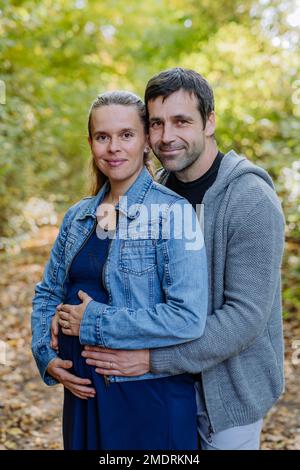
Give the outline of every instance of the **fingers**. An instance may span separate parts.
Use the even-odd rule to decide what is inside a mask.
[[[72,362],[73,361],[60,359],[61,363],[60,361],[59,367],[62,367],[63,369],[67,369],[71,368],[73,364]]]
[[[73,305],[65,304],[61,304],[61,305],[59,313],[60,315],[63,312],[71,313],[72,309],[75,306]]]
[[[72,394],[81,399],[85,400],[89,399],[87,397],[74,391],[69,387],[66,387]]]
[[[79,290],[77,294],[80,299],[84,303],[88,303],[92,300],[93,300],[88,294],[81,290]]]
[[[51,336],[50,345],[54,350],[58,351],[59,347],[58,346],[58,320],[56,316],[57,315],[55,315],[52,320],[51,327]]]
[[[107,375],[120,376],[126,376],[127,374],[119,370],[113,369],[108,369],[97,367],[96,366],[95,371],[100,375],[104,375],[109,376]]]
[[[98,351],[82,351],[81,355],[86,358],[91,359],[95,359],[100,361],[104,361],[108,362],[109,361],[113,361],[115,358],[115,356],[111,354],[105,353],[104,353],[100,350],[96,350]]]
[[[105,351],[105,348],[104,348],[100,346],[91,346],[85,345],[84,348],[85,351],[101,351],[101,352]],[[107,351],[109,351],[108,349]]]
[[[56,351],[60,350],[59,349],[58,342],[58,337],[52,330],[51,333],[50,347]]]
[[[68,321],[70,317],[70,314],[66,312],[61,310],[61,311],[58,312],[58,323],[61,320],[66,320]]]
[[[109,375],[112,375],[110,371],[115,370],[113,369],[117,368],[116,364],[115,364],[111,361],[103,361],[92,359],[87,359],[86,362],[89,365],[104,369],[104,370],[109,371]]]
[[[49,365],[47,366],[51,366],[50,365],[57,368],[61,368],[66,369],[71,368],[73,364],[72,361],[68,360],[64,360],[58,357],[50,361]]]
[[[64,335],[71,336],[79,336],[77,335],[76,335],[72,332],[70,328],[62,328],[62,332]]]
[[[70,324],[70,314],[62,311],[58,312],[59,319],[58,317],[58,323],[61,327],[64,334],[69,334]]]
[[[58,335],[58,318],[56,314],[55,314],[52,320],[51,327],[51,331],[52,331],[54,335]]]
[[[91,380],[86,378],[77,377],[77,376],[67,371],[63,371],[62,376],[63,380],[66,382],[68,382],[73,385],[87,385],[91,384]]]
[[[92,388],[78,385],[71,384],[67,382],[65,382],[64,386],[69,390],[76,396],[82,399],[94,398],[96,394],[96,390]]]
[[[60,326],[66,329],[69,327],[69,321],[65,319],[59,319],[58,322]]]

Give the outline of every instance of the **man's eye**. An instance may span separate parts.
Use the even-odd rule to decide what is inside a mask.
[[[181,126],[187,124],[188,121],[182,119],[177,121],[177,125]]]
[[[161,125],[161,121],[155,121],[151,123],[151,128],[155,129],[156,128],[160,127]]]

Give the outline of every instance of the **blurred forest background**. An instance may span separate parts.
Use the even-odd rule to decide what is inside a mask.
[[[90,104],[99,92],[120,88],[130,89],[143,96],[145,84],[152,75],[171,66],[182,66],[195,69],[206,77],[214,88],[217,118],[217,142],[224,153],[233,148],[269,171],[273,178],[285,211],[287,244],[283,268],[284,317],[290,326],[287,334],[291,359],[292,354],[300,356],[300,139],[300,0],[152,0],[143,1],[129,0],[68,0],[16,1],[0,0],[0,256],[2,275],[1,309],[4,313],[0,336],[9,345],[13,364],[13,351],[23,351],[28,342],[30,305],[33,285],[39,280],[52,241],[50,225],[56,226],[62,211],[72,203],[88,193],[88,174],[87,115]],[[3,448],[13,448],[27,425],[13,421],[0,436]],[[15,388],[24,384],[24,375],[14,376],[8,366],[0,368],[0,375],[14,385],[9,392],[13,397]],[[21,405],[2,402],[2,414],[8,419],[9,411],[22,409]],[[275,436],[272,442],[279,448],[289,448],[288,444]],[[41,248],[34,248],[33,239],[38,240]],[[300,429],[300,421],[294,429]]]

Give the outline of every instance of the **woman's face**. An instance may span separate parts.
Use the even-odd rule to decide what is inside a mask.
[[[143,156],[147,143],[147,138],[142,121],[135,106],[113,105],[100,106],[92,111],[91,126],[91,130],[92,136],[89,140],[93,157],[98,168],[112,182],[122,182],[133,183],[143,166]]]

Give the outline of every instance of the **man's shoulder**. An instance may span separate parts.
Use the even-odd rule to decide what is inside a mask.
[[[220,187],[229,187],[234,196],[235,192],[242,196],[249,197],[253,200],[268,195],[277,198],[276,194],[274,184],[270,175],[265,169],[252,162],[244,156],[240,155],[233,151],[230,151],[224,155],[219,171],[219,177],[216,182]]]
[[[261,204],[271,202],[274,204],[278,205],[279,199],[276,193],[274,186],[270,184],[270,182],[263,178],[259,174],[251,173],[246,173],[241,175],[232,182],[232,196],[236,196],[241,201],[246,200],[251,201],[255,204],[259,203]]]

